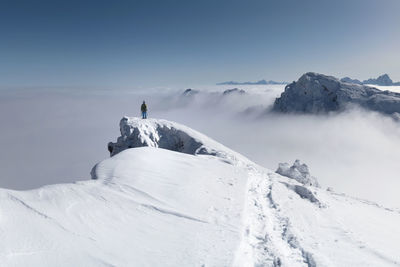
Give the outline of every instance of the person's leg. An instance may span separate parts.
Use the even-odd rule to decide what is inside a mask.
[[[145,119],[145,113],[146,112],[142,111],[142,119]]]
[[[145,119],[147,119],[147,111],[145,111],[144,114]]]

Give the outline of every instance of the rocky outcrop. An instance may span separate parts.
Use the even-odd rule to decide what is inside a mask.
[[[218,157],[226,163],[231,163],[235,162],[239,159],[242,161],[249,162],[246,158],[224,146],[210,138],[190,128],[180,124],[160,119],[142,119],[135,117],[125,117],[120,120],[120,128],[121,136],[117,138],[117,142],[108,142],[108,149],[110,156],[114,156],[124,150],[139,147],[152,147],[165,149],[193,155],[209,155]]]
[[[149,147],[157,147],[189,154],[217,154],[213,149],[207,149],[201,141],[190,135],[184,130],[165,121],[150,119],[143,120],[139,118],[135,118],[123,117],[120,122],[120,126],[121,136],[117,138],[117,143],[109,142],[108,147],[111,157],[126,149],[131,148],[148,146]]]
[[[319,187],[319,185],[316,178],[312,176],[311,175],[309,171],[308,166],[305,164],[301,164],[300,160],[295,160],[295,161],[291,167],[288,163],[280,163],[276,172],[277,173],[281,175],[295,180],[300,183],[304,185],[314,186]]]
[[[245,90],[236,88],[232,88],[234,89],[228,89],[223,92],[223,95],[238,94],[245,94],[246,92]]]

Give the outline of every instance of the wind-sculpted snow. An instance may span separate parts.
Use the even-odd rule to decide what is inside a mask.
[[[400,94],[388,91],[384,91],[368,86],[343,82],[334,77],[310,72],[300,77],[298,81],[290,84],[285,87],[285,91],[275,101],[273,108],[274,111],[283,112],[322,113],[333,111],[342,111],[350,105],[357,105],[367,109],[387,114],[400,113]]]
[[[286,185],[288,189],[290,189],[292,190],[300,196],[301,198],[309,200],[312,203],[317,204],[317,206],[321,208],[325,207],[318,199],[311,190],[313,188],[307,188],[306,186],[298,185],[293,185],[283,182],[281,183],[285,185]]]
[[[124,118],[121,122],[121,138],[118,148],[119,152],[97,164],[92,170],[93,180],[70,184],[52,185],[29,191],[0,190],[0,266],[7,266],[182,266],[294,266],[398,266],[400,261],[397,246],[400,242],[400,213],[366,201],[362,201],[315,187],[307,187],[294,179],[287,178],[257,165],[244,157],[209,138],[185,126],[162,120],[142,120],[135,118]],[[182,141],[184,145],[176,147],[176,140]]]

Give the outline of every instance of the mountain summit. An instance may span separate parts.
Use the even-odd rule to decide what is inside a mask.
[[[273,111],[284,112],[320,113],[345,110],[349,105],[354,105],[387,114],[400,113],[400,94],[388,91],[382,91],[373,87],[358,84],[343,82],[332,76],[310,72],[303,75],[296,81],[286,86],[284,92],[274,101]]]

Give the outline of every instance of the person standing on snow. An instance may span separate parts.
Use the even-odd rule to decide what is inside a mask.
[[[144,100],[141,106],[142,118],[143,119],[147,119],[147,107],[145,102]]]

